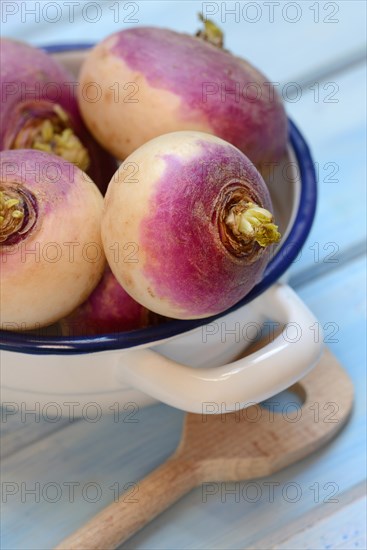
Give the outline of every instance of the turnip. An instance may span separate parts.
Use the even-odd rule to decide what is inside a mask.
[[[71,314],[60,322],[61,328],[64,335],[71,336],[85,336],[99,334],[113,333],[147,327],[149,325],[158,323],[158,316],[145,308],[130,297],[118,282],[107,266],[103,277],[97,286],[85,302]]]
[[[133,298],[147,308],[165,316],[184,319],[204,317],[222,312],[244,297],[261,278],[269,257],[271,244],[278,241],[280,236],[273,222],[272,207],[269,193],[262,177],[248,158],[234,146],[214,136],[198,132],[176,132],[156,138],[142,146],[127,158],[109,184],[102,219],[102,240],[109,264],[118,281]],[[126,261],[123,253],[128,243],[134,243],[137,252],[134,261]],[[131,177],[131,167],[135,168],[135,176]]]
[[[1,276],[0,282],[1,328],[12,330],[29,330],[48,325],[67,315],[86,299],[98,282],[104,270],[105,261],[100,234],[100,224],[103,205],[103,197],[90,178],[74,165],[52,154],[31,150],[16,150],[0,152],[0,254]]]
[[[29,45],[2,38],[0,45],[1,81],[0,150],[31,148],[48,152],[52,152],[73,163],[88,173],[104,193],[107,184],[117,167],[116,162],[94,139],[89,133],[81,119],[78,108],[75,91],[78,84],[70,73],[54,59],[42,50]]]
[[[257,165],[278,161],[285,151],[287,139],[287,120],[282,102],[275,89],[266,77],[246,61],[220,48],[220,33],[213,32],[214,25],[209,22],[205,32],[196,37],[161,28],[140,27],[123,30],[108,37],[91,50],[81,68],[78,98],[81,111],[86,124],[99,142],[118,158],[123,160],[138,147],[154,137],[170,132],[185,130],[197,130],[216,135],[233,144],[242,151]],[[81,90],[97,82],[100,90],[101,100],[93,104],[87,101]]]

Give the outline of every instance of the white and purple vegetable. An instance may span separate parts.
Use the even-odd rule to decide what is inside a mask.
[[[99,190],[88,176],[74,165],[54,155],[32,150],[17,150],[0,152],[0,251],[1,273],[0,278],[1,328],[11,330],[29,330],[49,325],[67,315],[86,299],[101,278],[105,265],[105,261],[100,234],[100,224],[103,205],[103,198]]]
[[[116,162],[94,139],[89,133],[82,120],[78,108],[75,91],[78,84],[70,73],[53,58],[42,50],[23,43],[1,37],[0,46],[1,80],[0,150],[13,149],[34,149],[53,153],[73,163],[89,174],[104,193],[107,184],[116,169]]]
[[[118,282],[109,268],[107,267],[101,280],[88,299],[71,314],[60,322],[61,328],[64,335],[71,336],[86,336],[129,331],[140,328],[144,328],[152,324],[157,324],[159,319],[157,315],[151,312],[130,297]]]
[[[123,160],[138,147],[154,137],[170,132],[186,130],[196,130],[216,135],[233,144],[242,151],[257,165],[278,160],[285,152],[287,140],[287,120],[283,104],[274,87],[264,75],[246,61],[220,48],[213,23],[207,22],[207,28],[214,27],[214,40],[206,41],[208,32],[201,33],[196,37],[161,28],[143,27],[132,28],[120,31],[110,36],[97,45],[87,56],[80,73],[79,105],[86,124],[97,140],[115,156]],[[93,104],[87,101],[82,89],[97,82],[101,93],[101,100]]]
[[[273,220],[271,200],[266,186],[259,172],[245,155],[230,144],[214,136],[197,132],[177,132],[158,137],[139,148],[121,165],[108,187],[102,221],[102,240],[109,264],[118,281],[133,298],[147,308],[167,317],[186,319],[204,317],[222,312],[243,298],[261,278],[269,259],[270,245],[281,238]],[[127,262],[116,252],[125,250],[128,243],[134,243],[138,253],[136,262]]]

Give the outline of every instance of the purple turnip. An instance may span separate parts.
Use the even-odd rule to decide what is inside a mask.
[[[82,115],[91,132],[102,145],[118,158],[123,160],[138,147],[154,137],[170,132],[186,130],[196,130],[216,135],[233,144],[242,151],[258,166],[265,163],[278,161],[285,151],[287,139],[287,120],[282,102],[275,89],[265,76],[246,61],[220,48],[220,40],[208,23],[205,32],[196,37],[161,28],[140,27],[123,30],[108,37],[91,50],[81,68],[78,98]],[[81,91],[97,82],[102,99],[92,105]],[[215,37],[208,42],[208,28]]]
[[[107,267],[103,277],[97,286],[85,302],[71,314],[60,322],[61,328],[64,335],[71,336],[86,336],[100,334],[113,333],[147,327],[147,326],[158,322],[158,316],[145,308],[130,297],[118,282],[108,267]]]
[[[200,318],[222,312],[244,297],[261,278],[269,257],[271,244],[278,241],[280,236],[273,222],[272,206],[268,190],[260,174],[248,158],[234,146],[214,136],[197,132],[177,132],[158,137],[142,146],[127,158],[109,184],[102,219],[102,240],[109,264],[118,281],[133,298],[147,308],[167,317],[180,318]],[[136,259],[127,262],[123,253],[129,243],[135,243]],[[131,167],[135,168],[135,177],[131,177]]]
[[[29,45],[3,38],[0,43],[1,83],[0,150],[30,148],[54,153],[71,162],[90,175],[103,192],[117,167],[116,162],[94,139],[89,133],[81,119],[78,108],[75,91],[78,84],[69,72],[45,52]]]
[[[0,253],[1,275],[0,282],[1,328],[12,330],[29,330],[48,325],[67,315],[86,299],[97,284],[103,273],[105,261],[100,234],[100,224],[103,205],[103,198],[99,190],[88,176],[74,165],[52,154],[31,150],[16,150],[0,152]]]

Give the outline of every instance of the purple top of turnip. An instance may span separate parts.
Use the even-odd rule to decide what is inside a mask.
[[[31,148],[47,152],[52,152],[75,164],[83,170],[88,172],[98,184],[111,177],[117,165],[107,153],[100,148],[88,133],[80,116],[75,93],[75,80],[71,74],[53,58],[45,52],[32,46],[4,38],[2,38],[0,46],[1,82],[0,150]],[[102,170],[107,171],[106,178],[103,177]]]
[[[246,61],[199,38],[166,29],[147,27],[138,27],[118,32],[107,39],[106,45],[117,57],[122,58],[131,70],[142,73],[152,87],[167,90],[176,94],[181,98],[182,117],[188,120],[196,121],[203,113],[215,134],[235,145],[247,154],[255,164],[269,160],[277,160],[284,154],[287,137],[287,120],[282,102],[275,89],[264,75]]]
[[[1,163],[0,204],[0,247],[17,244],[34,232],[38,230],[38,226],[51,210],[63,203],[63,207],[67,210],[70,191],[79,172],[76,166],[53,155],[30,150],[0,152]]]
[[[158,322],[158,317],[154,314],[138,303],[123,289],[114,276],[109,267],[107,267],[101,281],[83,304],[69,316],[61,321],[61,327],[64,334],[69,336],[114,333],[122,331],[128,331],[144,327]]]
[[[90,178],[75,165],[55,155],[30,149],[23,149],[0,152],[0,258],[1,264],[0,299],[1,303],[0,318],[1,327],[10,330],[26,330],[48,325],[67,315],[86,299],[99,281],[105,266],[105,258],[102,247],[100,232],[100,225],[103,203],[103,197]],[[88,252],[92,249],[92,257]]]
[[[173,154],[163,155],[166,167],[150,203],[149,214],[141,223],[141,240],[147,259],[145,270],[147,278],[152,282],[157,294],[164,294],[183,309],[189,303],[193,304],[191,314],[196,316],[227,309],[229,303],[234,304],[259,281],[269,258],[269,249],[264,246],[272,242],[271,238],[262,242],[239,231],[235,218],[236,213],[241,214],[243,210],[248,210],[248,204],[270,211],[272,206],[268,191],[255,167],[242,153],[230,145],[225,146],[197,140],[198,154],[189,161]],[[172,183],[179,173],[182,182],[182,192],[178,194]],[[175,228],[171,233],[166,231],[173,223]],[[174,258],[178,261],[167,261]]]
[[[70,117],[70,121],[77,131],[81,129],[81,121],[72,85],[74,80],[72,75],[54,59],[43,51],[32,46],[4,38],[0,41],[1,79],[1,103],[2,107],[0,118],[0,143],[1,149],[10,148],[10,135],[19,128],[13,128],[10,123],[13,119],[16,111],[26,107],[30,110],[36,110],[37,103],[41,102],[44,107],[46,103],[58,104],[65,112],[66,117]]]
[[[196,132],[176,132],[158,137],[146,143],[129,156],[120,167],[108,188],[102,220],[102,238],[107,258],[113,272],[120,283],[134,299],[149,309],[167,317],[184,319],[205,317],[224,311],[244,297],[261,278],[270,256],[271,245],[279,241],[280,235],[273,219],[271,199],[265,183],[257,169],[243,153],[230,144],[212,135]],[[126,259],[121,253],[130,244],[135,245],[136,257]],[[135,178],[131,178],[127,168],[132,165],[136,168]]]

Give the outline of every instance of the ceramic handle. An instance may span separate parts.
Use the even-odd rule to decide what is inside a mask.
[[[224,366],[211,368],[194,368],[180,364],[150,349],[137,350],[124,353],[121,367],[124,379],[136,388],[162,402],[186,411],[202,414],[226,412],[258,403],[287,388],[306,374],[319,360],[322,349],[322,337],[315,338],[315,332],[311,327],[318,321],[289,285],[278,284],[273,286],[256,301],[256,306],[265,317],[270,317],[283,325],[282,333],[260,350]]]

